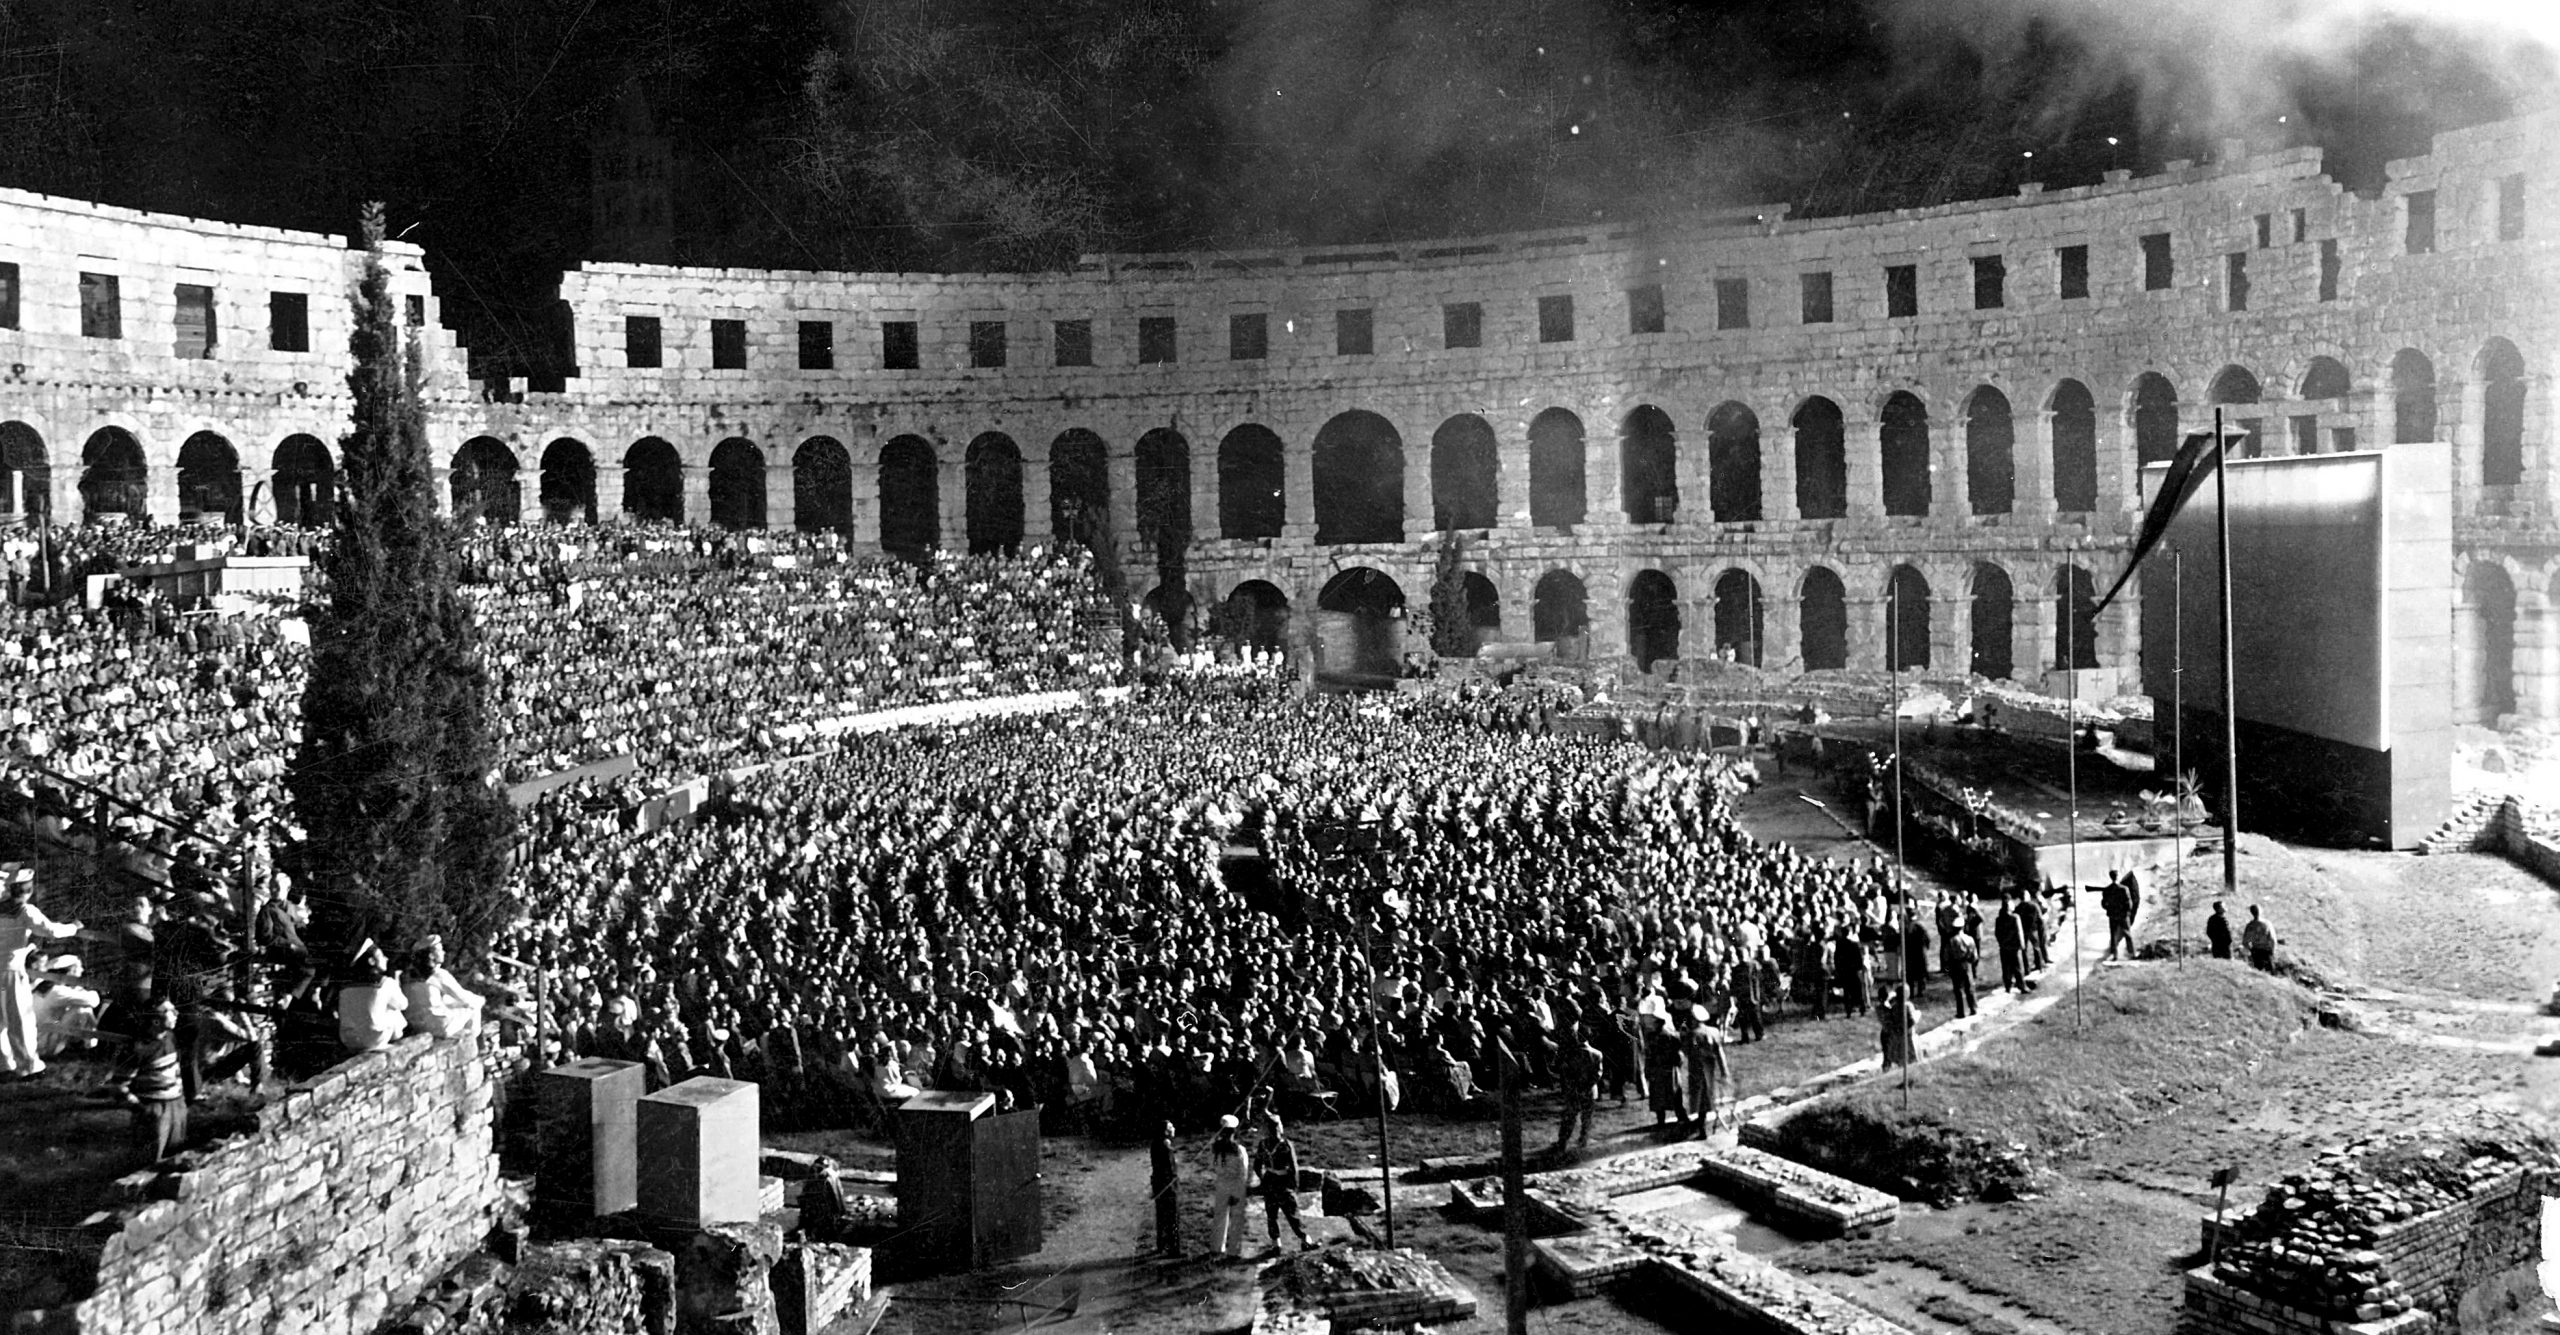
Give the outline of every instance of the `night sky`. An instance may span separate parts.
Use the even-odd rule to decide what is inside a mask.
[[[1040,268],[1091,250],[1310,244],[1534,227],[1780,200],[1801,215],[1909,206],[2093,181],[2103,170],[2209,155],[2220,136],[2327,147],[2331,174],[2370,191],[2388,158],[2424,151],[2429,134],[2548,102],[2560,7],[2488,0],[1704,0],[472,0],[364,5],[338,0],[0,0],[0,184],[231,221],[348,233],[364,198],[386,200],[394,232],[427,247],[445,309],[486,369],[537,370],[558,359],[550,301],[561,268],[610,254],[590,228],[590,150],[643,116],[675,150],[673,259],[682,263],[871,269]]]

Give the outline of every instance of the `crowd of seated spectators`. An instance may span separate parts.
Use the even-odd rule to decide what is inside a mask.
[[[1384,996],[1385,1095],[1400,1106],[1472,1110],[1504,1039],[1547,1080],[1558,1040],[1584,1034],[1604,1049],[1620,1086],[1637,1082],[1647,1030],[1692,1008],[1728,1012],[1739,965],[1751,980],[1791,974],[1797,956],[1873,948],[1886,903],[1882,873],[1755,842],[1738,827],[1727,800],[1746,773],[1728,758],[1494,726],[1480,701],[1457,696],[1303,697],[1270,671],[1177,676],[1118,707],[851,738],[840,752],[749,776],[711,815],[646,836],[562,809],[534,821],[519,878],[525,913],[502,947],[550,979],[544,1020],[554,1052],[643,1060],[660,1083],[708,1073],[762,1081],[785,1115],[878,1112],[921,1088],[982,1089],[1076,1125],[1207,1127],[1261,1089],[1305,1112],[1378,1094],[1367,1018],[1373,960]],[[1226,879],[1221,850],[1257,840],[1269,848],[1274,877]]]

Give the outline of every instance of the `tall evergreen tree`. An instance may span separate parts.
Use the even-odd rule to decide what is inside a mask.
[[[1442,658],[1474,657],[1478,649],[1477,635],[1468,598],[1461,540],[1455,531],[1445,531],[1438,545],[1429,599],[1431,623],[1429,641],[1434,654]]]
[[[395,949],[413,946],[426,932],[442,933],[457,960],[476,960],[508,911],[504,880],[514,812],[490,779],[497,763],[486,717],[487,683],[469,616],[456,591],[451,530],[433,513],[431,464],[419,394],[422,374],[414,344],[404,354],[383,253],[382,210],[377,202],[364,210],[364,271],[355,296],[352,359],[353,430],[340,442],[346,494],[325,564],[329,603],[316,620],[301,754],[288,782],[305,838],[296,862],[313,899],[317,935],[343,946],[369,935]]]

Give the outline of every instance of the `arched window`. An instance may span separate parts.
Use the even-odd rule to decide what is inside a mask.
[[[2095,404],[2091,393],[2080,381],[2065,379],[2056,386],[2048,405],[2051,439],[2053,489],[2057,509],[2063,513],[2087,513],[2098,509],[2098,473]]]
[[[1498,525],[1498,460],[1495,433],[1482,417],[1472,414],[1462,414],[1449,418],[1434,432],[1431,448],[1435,530],[1491,529]]]
[[[1639,672],[1647,672],[1657,662],[1679,658],[1682,623],[1675,583],[1662,571],[1649,569],[1639,572],[1629,584],[1629,650]]]
[[[708,498],[711,522],[721,529],[736,531],[766,527],[765,460],[762,450],[744,438],[731,437],[716,444],[709,461]]]
[[[596,472],[592,456],[584,442],[562,436],[547,446],[540,460],[539,496],[545,518],[552,523],[595,522]]]
[[[1967,499],[1971,514],[1998,515],[2012,512],[2015,495],[2014,424],[2010,403],[2001,391],[1987,385],[1977,388],[1967,401],[1965,412],[1967,463]]]
[[[896,436],[882,447],[878,462],[878,479],[881,513],[881,546],[884,551],[917,560],[940,544],[940,507],[938,461],[930,442],[912,434]]]
[[[1621,424],[1620,451],[1622,507],[1630,524],[1664,524],[1674,522],[1679,501],[1675,428],[1669,416],[1659,408],[1643,404],[1628,413]],[[1756,504],[1756,423],[1752,440],[1754,496]]]
[[[1220,444],[1218,460],[1221,536],[1227,539],[1248,540],[1280,537],[1286,517],[1285,470],[1282,441],[1273,431],[1256,424],[1244,424],[1230,431]]]
[[[2136,381],[2132,395],[2132,420],[2139,464],[2166,463],[2174,458],[2180,444],[2177,391],[2165,377],[2147,372]]]
[[[1050,456],[1052,530],[1062,542],[1079,542],[1090,547],[1108,538],[1110,531],[1109,500],[1110,486],[1105,445],[1100,437],[1080,427],[1063,433],[1053,441]]]
[[[2208,392],[2209,403],[2218,407],[2245,407],[2259,404],[2263,398],[2260,383],[2251,372],[2235,364],[2224,367],[2211,382]],[[2264,419],[2255,414],[2225,413],[2225,427],[2237,428],[2245,437],[2236,448],[2237,458],[2256,458],[2262,454],[2261,430]]]
[[[1845,423],[1838,404],[1819,396],[1807,399],[1791,417],[1796,468],[1796,495],[1799,517],[1809,519],[1837,519],[1847,515],[1847,487],[1845,457]]]
[[[199,515],[209,521],[236,524],[242,521],[242,491],[240,467],[236,450],[226,438],[209,431],[199,431],[188,437],[182,445],[177,462],[180,516]]]
[[[1544,574],[1533,588],[1533,637],[1537,642],[1548,643],[1584,634],[1588,627],[1587,590],[1580,578],[1568,571],[1556,570]]]
[[[518,459],[511,449],[494,437],[482,436],[467,440],[456,455],[450,473],[452,512],[457,522],[481,521],[495,526],[519,523],[521,508]]]
[[[327,447],[317,438],[307,434],[294,434],[282,441],[273,455],[271,481],[274,514],[280,524],[320,526],[332,523],[335,515],[335,467]]]
[[[2403,349],[2392,359],[2391,386],[2394,402],[2394,443],[2414,443],[2437,439],[2436,379],[2431,360],[2415,349]]]
[[[1334,417],[1317,433],[1312,458],[1317,544],[1389,543],[1403,541],[1403,449],[1399,435],[1383,416],[1356,409]]]
[[[1891,574],[1883,607],[1887,671],[1924,670],[1930,667],[1930,589],[1925,579],[1912,565],[1897,565]]]
[[[1887,400],[1882,411],[1879,431],[1884,509],[1888,515],[1926,516],[1933,500],[1928,420],[1926,410],[1917,397],[1907,392],[1897,392]]]
[[[1562,408],[1550,408],[1538,414],[1529,427],[1530,459],[1531,519],[1532,526],[1553,527],[1582,523],[1587,513],[1585,431],[1578,416]]]
[[[42,435],[26,422],[0,420],[0,515],[26,518],[33,524],[43,524],[51,520],[51,470]]]
[[[2524,480],[2524,414],[2526,393],[2525,364],[2515,345],[2503,338],[2492,338],[2483,348],[2477,363],[2482,385],[2482,481],[2488,486],[2516,486]]]
[[[1135,459],[1135,520],[1138,538],[1160,551],[1187,549],[1192,537],[1190,470],[1187,440],[1179,433],[1167,428],[1156,428],[1144,434],[1137,443]]]
[[[2515,587],[2504,568],[2484,559],[2473,563],[2465,577],[2456,616],[2456,670],[2467,667],[2457,682],[2455,722],[2495,728],[2501,715],[2516,712],[2515,666],[2517,597]]]
[[[1267,581],[1249,580],[1239,585],[1229,594],[1220,617],[1221,632],[1230,638],[1264,651],[1278,651],[1284,646],[1290,610],[1289,600],[1281,590]]]
[[[1708,418],[1709,438],[1708,452],[1709,496],[1713,520],[1718,523],[1756,522],[1763,518],[1761,499],[1761,433],[1756,415],[1742,403],[1727,401],[1711,411]]]
[[[2344,365],[2336,359],[2325,356],[2317,356],[2312,359],[2301,382],[2296,397],[2308,401],[2344,399],[2351,392],[2349,375]]]
[[[1991,679],[2008,679],[2014,670],[2014,590],[2009,575],[1997,565],[1984,562],[1974,564],[1971,580],[1971,639],[1970,672]]]
[[[1819,565],[1808,570],[1799,591],[1799,629],[1803,669],[1809,671],[1844,669],[1847,665],[1847,622],[1845,588],[1837,573]]]
[[[1747,571],[1730,568],[1718,578],[1713,589],[1713,611],[1715,648],[1720,655],[1730,650],[1735,661],[1755,666],[1761,666],[1763,643],[1763,611],[1760,585]]]
[[[675,448],[662,438],[651,436],[635,441],[624,456],[622,511],[631,518],[646,522],[681,523],[684,515],[683,466]]]
[[[1392,578],[1370,567],[1351,567],[1332,578],[1319,593],[1318,610],[1341,617],[1337,633],[1326,636],[1330,670],[1371,677],[1396,675],[1401,669],[1403,592]]]
[[[833,532],[849,538],[854,533],[851,453],[836,438],[820,435],[804,440],[793,455],[794,527],[802,532]]]
[[[1009,554],[1017,552],[1024,536],[1023,463],[1019,447],[1003,433],[987,432],[972,440],[964,456],[964,494],[967,546],[972,555]]]

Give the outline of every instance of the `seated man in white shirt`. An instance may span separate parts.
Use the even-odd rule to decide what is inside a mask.
[[[338,1001],[339,1032],[343,1046],[352,1054],[385,1049],[406,1032],[408,1001],[401,986],[387,976],[386,961],[378,948],[368,941],[356,957],[351,981],[340,990]]]

